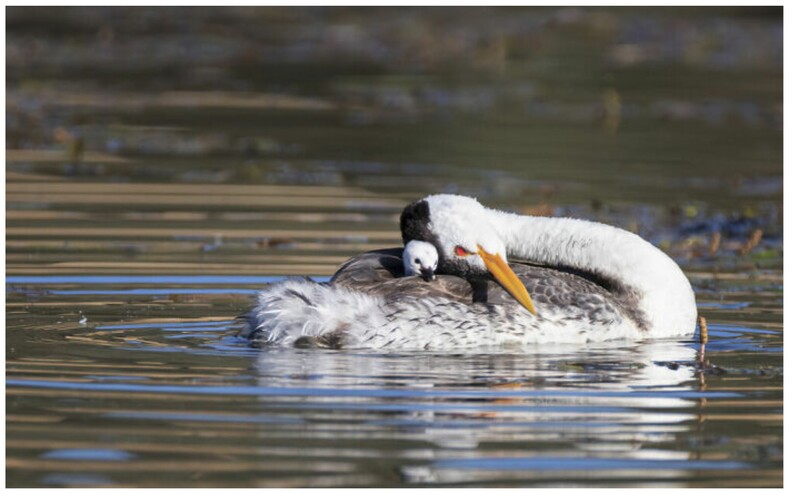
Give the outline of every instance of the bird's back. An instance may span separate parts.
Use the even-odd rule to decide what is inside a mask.
[[[404,276],[402,256],[403,248],[393,248],[367,252],[351,258],[342,265],[330,280],[330,284],[384,298],[388,302],[395,302],[409,297],[422,298],[438,297],[460,302],[472,303],[473,289],[469,282],[457,276],[438,276],[432,281],[427,281],[417,276]]]
[[[484,346],[529,345],[543,341],[572,342],[638,337],[644,333],[631,316],[627,300],[581,273],[510,261],[510,265],[532,295],[539,316],[534,316],[493,280],[469,280],[451,275],[439,275],[431,282],[416,276],[403,276],[402,249],[387,249],[362,253],[343,264],[328,283],[318,283],[308,280],[289,280],[277,284],[259,294],[257,306],[243,317],[247,327],[241,334],[261,345],[275,344],[329,348],[359,347],[411,349],[460,349]]]
[[[345,262],[331,279],[330,284],[384,298],[388,302],[397,302],[406,298],[429,299],[444,299],[469,305],[481,304],[499,307],[519,315],[524,308],[494,280],[480,280],[470,281],[453,275],[438,275],[434,281],[426,281],[417,276],[403,277],[402,248],[368,251]],[[623,318],[630,319],[638,326],[640,317],[632,294],[617,293],[581,273],[528,263],[511,259],[510,266],[528,290],[540,315],[554,320],[559,314],[563,320],[592,324],[621,322]]]

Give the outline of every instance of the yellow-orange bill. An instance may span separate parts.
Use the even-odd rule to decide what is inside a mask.
[[[503,259],[497,254],[490,254],[478,245],[478,253],[485,264],[488,270],[501,285],[519,302],[536,317],[537,314],[530,296],[522,282]]]

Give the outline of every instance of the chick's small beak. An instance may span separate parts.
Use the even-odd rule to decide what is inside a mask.
[[[481,246],[477,245],[478,253],[490,273],[507,291],[531,313],[536,316],[537,314],[530,296],[522,282],[503,259],[500,255],[486,252]]]
[[[420,274],[422,278],[426,281],[431,281],[435,280],[436,277],[433,268],[427,267],[422,267],[420,270]]]

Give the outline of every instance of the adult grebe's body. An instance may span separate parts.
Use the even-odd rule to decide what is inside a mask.
[[[305,346],[390,348],[395,349],[465,349],[488,346],[514,347],[542,342],[579,342],[625,338],[650,338],[689,335],[695,330],[696,312],[694,294],[686,277],[669,257],[636,235],[607,225],[578,220],[521,216],[485,208],[474,200],[463,196],[433,195],[406,207],[400,220],[404,242],[423,241],[433,245],[438,256],[437,278],[432,283],[415,276],[403,277],[402,249],[370,252],[352,259],[340,268],[328,285],[295,279],[275,285],[260,294],[257,306],[245,316],[248,327],[243,334],[260,343]],[[508,256],[524,260],[507,263]]]

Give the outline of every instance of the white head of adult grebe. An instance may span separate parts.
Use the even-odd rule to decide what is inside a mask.
[[[473,198],[443,194],[429,196],[406,207],[401,216],[401,230],[403,241],[422,240],[434,244],[439,254],[438,273],[458,275],[467,279],[491,275],[516,299],[532,313],[536,313],[524,284],[507,264],[507,255],[542,265],[559,273],[570,273],[597,285],[628,313],[628,317],[648,336],[668,336],[693,332],[696,320],[695,297],[689,282],[676,263],[660,250],[637,235],[608,225],[576,219],[521,216],[484,207]],[[588,310],[592,313],[596,307],[590,306]]]
[[[435,279],[435,274],[438,264],[438,253],[436,249],[431,243],[415,240],[407,243],[403,251],[403,257],[404,271],[406,276],[420,276],[427,281],[431,281]]]

